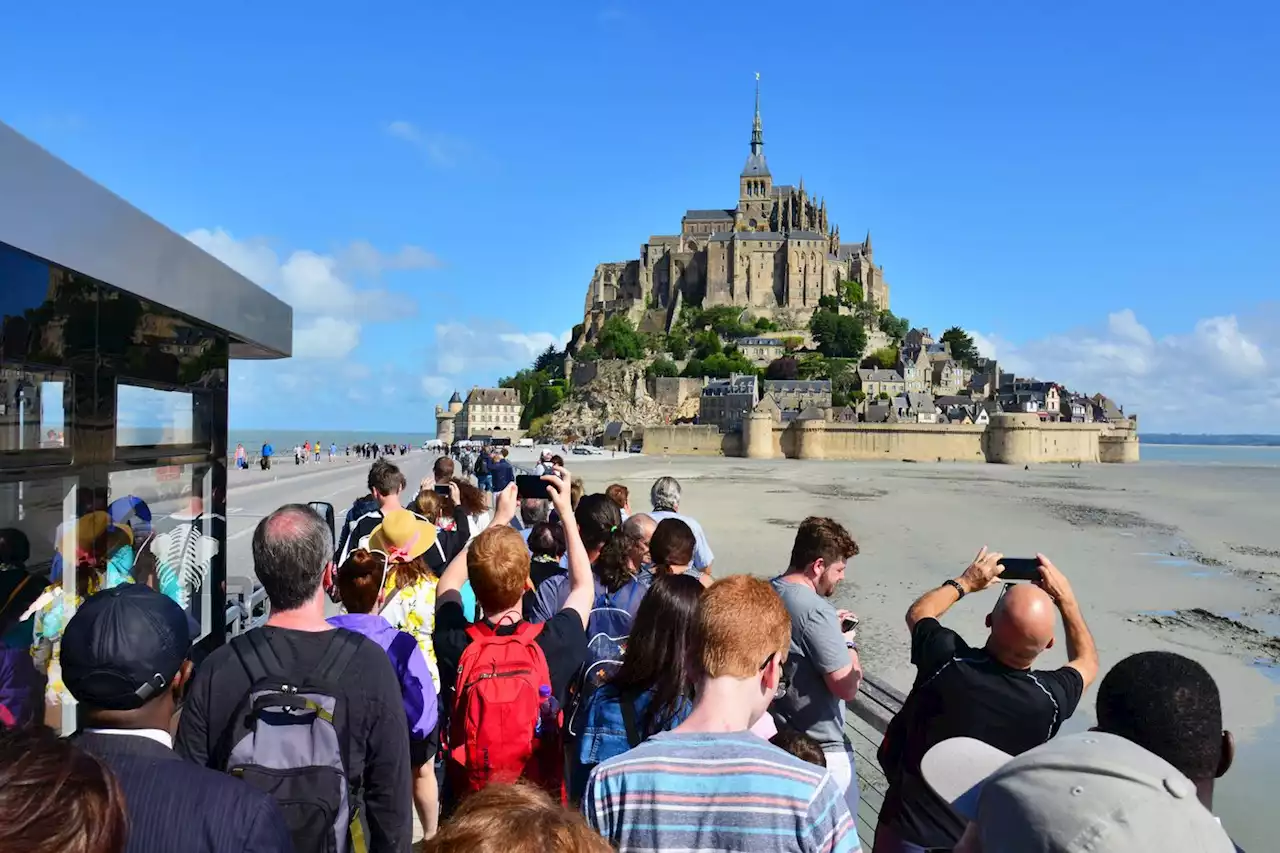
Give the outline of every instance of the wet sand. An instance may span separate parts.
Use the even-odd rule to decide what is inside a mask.
[[[1011,556],[1049,555],[1072,582],[1099,647],[1104,670],[1128,654],[1147,649],[1169,649],[1199,660],[1212,672],[1222,691],[1226,724],[1239,741],[1236,765],[1219,784],[1215,810],[1244,849],[1269,849],[1273,832],[1262,817],[1270,806],[1267,791],[1280,787],[1280,723],[1276,722],[1280,686],[1280,468],[1172,464],[1018,468],[993,465],[774,461],[683,457],[573,458],[568,462],[592,492],[618,481],[631,488],[633,509],[646,509],[649,484],[659,475],[677,476],[685,490],[681,509],[700,520],[714,549],[716,576],[741,571],[769,577],[786,565],[795,526],[808,514],[830,515],[849,527],[862,547],[836,600],[860,614],[863,661],[868,672],[906,690],[913,676],[903,615],[916,596],[959,572],[984,544]],[[944,620],[976,645],[986,636],[982,621],[995,599],[995,590],[965,599]],[[1089,690],[1066,730],[1083,730],[1094,723],[1094,689]],[[1043,659],[1046,667],[1065,662],[1065,642],[1060,629],[1058,643]]]

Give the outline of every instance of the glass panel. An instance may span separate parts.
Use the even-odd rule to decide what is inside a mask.
[[[5,664],[0,673],[5,705],[20,721],[43,720],[63,733],[74,729],[74,704],[62,689],[58,659],[62,629],[77,605],[78,582],[87,582],[91,576],[90,567],[106,560],[105,550],[119,543],[94,535],[105,514],[105,495],[80,486],[77,477],[57,477],[0,483],[0,601],[7,602],[11,625],[0,637],[0,654]]]
[[[69,420],[71,378],[67,371],[53,369],[37,370],[11,364],[0,367],[0,452],[51,450],[68,447],[67,424]],[[24,453],[25,465],[40,461]]]
[[[213,629],[212,592],[214,581],[224,576],[226,532],[225,508],[214,503],[213,465],[159,467],[116,472],[109,475],[109,491],[113,518],[130,528],[132,535],[131,563],[126,570],[129,580],[158,590],[179,603],[199,626],[198,638],[206,636]]]
[[[117,384],[116,420],[116,445],[120,447],[207,444],[211,431],[208,422],[209,411],[207,405],[197,405],[195,393],[164,390],[122,383]]]

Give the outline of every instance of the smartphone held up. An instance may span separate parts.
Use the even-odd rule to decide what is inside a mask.
[[[999,577],[1003,581],[1023,581],[1033,582],[1041,580],[1040,563],[1037,558],[1024,558],[1002,557],[999,564],[1004,568]]]

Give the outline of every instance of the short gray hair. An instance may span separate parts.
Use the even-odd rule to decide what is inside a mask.
[[[664,476],[657,479],[651,488],[650,497],[654,511],[675,511],[679,506],[681,495],[681,485],[674,477]]]
[[[332,557],[332,535],[326,522],[310,507],[300,504],[288,504],[267,515],[254,530],[252,549],[255,572],[265,591],[273,609],[277,611],[295,610],[310,600],[320,586],[324,572]]]

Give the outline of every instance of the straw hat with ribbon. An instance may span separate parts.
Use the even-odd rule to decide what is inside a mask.
[[[437,527],[408,510],[401,509],[385,513],[382,522],[371,532],[368,544],[369,550],[382,552],[386,555],[388,564],[408,562],[422,555],[436,543]]]

